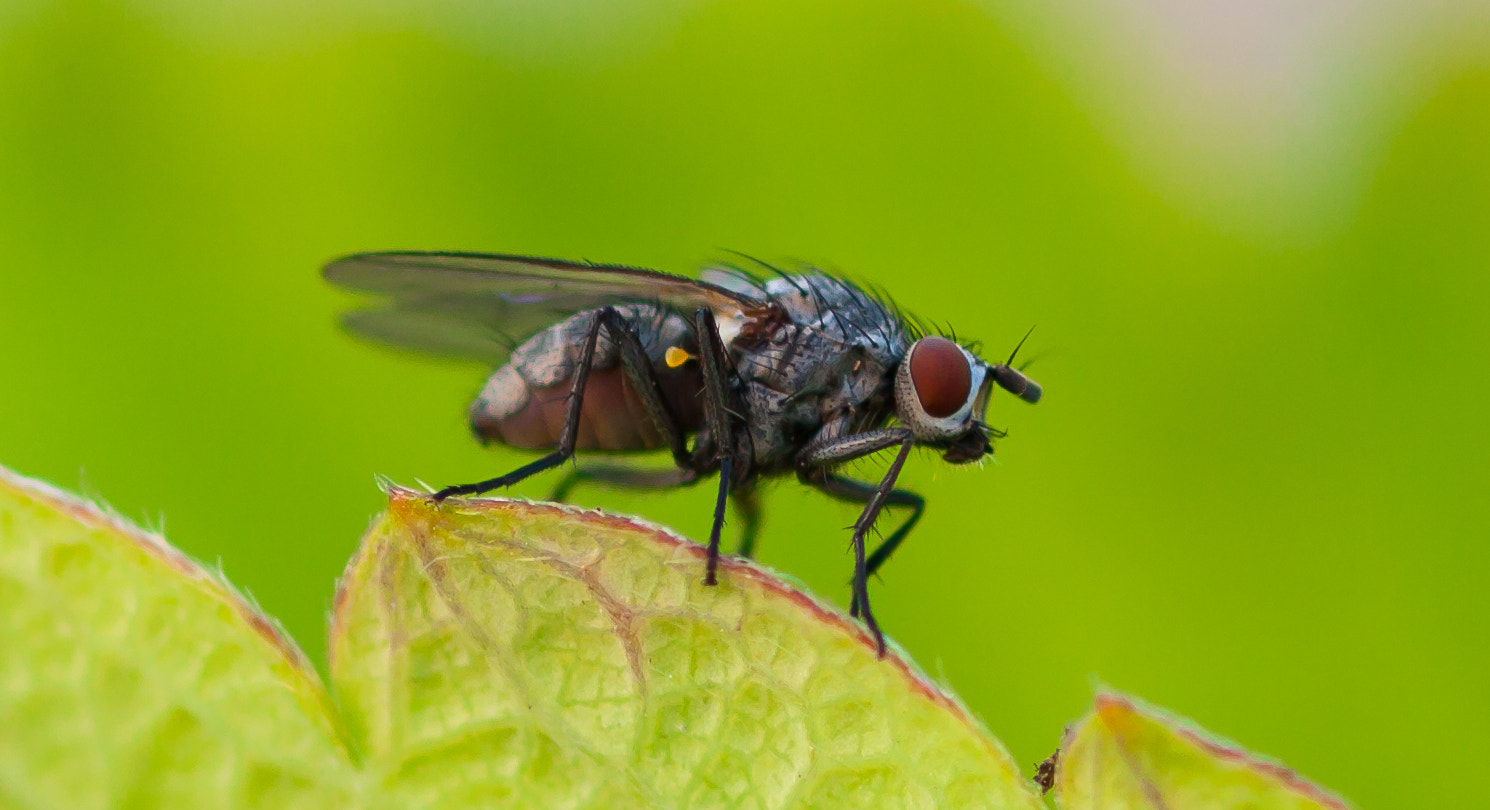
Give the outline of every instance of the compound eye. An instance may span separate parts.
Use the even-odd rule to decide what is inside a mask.
[[[911,381],[923,410],[931,418],[942,419],[956,413],[970,399],[972,378],[970,365],[963,350],[951,340],[940,337],[926,337],[917,341],[912,348],[908,362]]]

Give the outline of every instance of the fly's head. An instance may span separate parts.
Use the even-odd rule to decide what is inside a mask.
[[[915,434],[918,442],[945,449],[944,460],[953,463],[965,463],[978,460],[992,452],[993,431],[984,421],[991,389],[995,384],[1029,403],[1039,402],[1042,391],[1039,385],[1008,364],[1013,361],[991,365],[953,341],[937,335],[917,339],[896,371],[895,394],[897,417]]]

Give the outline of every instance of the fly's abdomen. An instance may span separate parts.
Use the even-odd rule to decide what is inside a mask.
[[[485,442],[497,441],[514,447],[539,449],[556,446],[561,436],[580,355],[594,313],[580,313],[533,336],[515,350],[510,361],[491,376],[471,409],[471,426],[476,435]],[[602,332],[587,381],[576,440],[578,450],[641,451],[666,446],[666,441],[652,420],[620,362],[619,351]],[[661,356],[670,342],[683,340],[687,330],[680,319],[647,306],[633,304],[626,313],[638,324],[647,355],[658,355],[652,363],[664,400],[682,433],[696,432],[702,424],[701,380],[696,362],[670,369]]]

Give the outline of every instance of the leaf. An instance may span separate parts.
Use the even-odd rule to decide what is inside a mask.
[[[1286,810],[1345,810],[1348,806],[1344,801],[1279,764],[1257,756],[1213,736],[1191,724],[1138,704],[1134,699],[1106,691],[1097,696],[1093,710],[1065,735],[1055,782],[1057,804],[1064,810],[1191,810],[1253,810],[1259,808]]]
[[[212,573],[202,569],[156,535],[139,530],[102,509],[0,468],[0,761],[0,807],[63,808],[114,807],[345,807],[355,776],[330,703],[314,670],[274,623]]]
[[[391,489],[389,511],[371,530],[340,586],[333,617],[331,674],[369,778],[399,806],[503,804],[531,807],[956,807],[1035,808],[1042,806],[1001,746],[962,706],[895,653],[881,660],[859,626],[750,563],[725,562],[718,587],[703,587],[703,548],[655,526],[592,512],[505,500],[449,501],[440,506],[408,490]]]
[[[725,562],[718,588],[702,587],[702,548],[656,527],[590,512],[501,500],[434,503],[408,490],[390,489],[390,511],[371,529],[337,593],[332,636],[334,703],[298,649],[244,597],[163,541],[96,506],[0,470],[0,807],[401,807],[944,807],[1037,808],[1041,805],[998,742],[956,701],[896,654],[881,660],[859,626],[750,563]]]

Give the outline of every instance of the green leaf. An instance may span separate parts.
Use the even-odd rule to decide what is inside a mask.
[[[504,500],[453,501],[437,506],[420,494],[393,488],[387,515],[373,528],[342,582],[333,619],[331,673],[370,778],[402,806],[456,806],[500,801],[535,807],[953,807],[1038,808],[1041,804],[999,743],[958,703],[896,654],[881,660],[861,627],[752,564],[726,562],[717,587],[703,587],[703,548],[657,527],[593,512]]]
[[[0,808],[154,807],[345,807],[355,779],[331,706],[314,670],[274,623],[212,573],[202,569],[157,536],[134,527],[103,510],[0,468],[0,761]]]
[[[596,807],[1041,807],[1003,748],[964,707],[894,652],[881,661],[859,625],[750,563],[725,562],[719,587],[704,588],[702,548],[655,526],[591,512],[502,500],[432,503],[421,494],[391,488],[389,512],[371,529],[337,592],[331,643],[335,704],[295,646],[247,600],[164,542],[95,506],[0,471],[0,807]]]
[[[1057,803],[1064,810],[1173,810],[1253,810],[1261,808],[1284,810],[1343,810],[1349,806],[1344,801],[1279,764],[1250,753],[1185,721],[1141,705],[1134,699],[1111,692],[1099,693],[1092,711],[1068,731],[1062,745],[1055,786]]]

